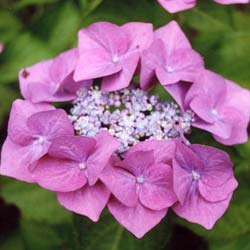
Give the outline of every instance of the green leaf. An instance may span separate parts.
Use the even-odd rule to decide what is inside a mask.
[[[85,17],[86,16],[96,9],[103,1],[104,0],[80,0],[80,5],[84,12]]]
[[[15,6],[16,10],[17,9],[23,8],[29,5],[41,5],[45,4],[58,2],[60,0],[22,0],[18,2]]]
[[[166,245],[169,239],[170,235],[170,222],[168,217],[164,220],[156,227],[142,238],[138,239],[129,232],[118,223],[114,219],[111,214],[107,211],[105,211],[102,216],[100,221],[98,223],[94,223],[87,219],[81,216],[76,215],[74,216],[75,240],[75,246],[74,250],[136,250],[140,249],[147,250],[158,250],[163,249]]]
[[[4,182],[1,190],[1,194],[6,201],[7,202],[15,204],[21,211],[24,219],[32,221],[44,222],[50,224],[57,224],[59,223],[70,222],[71,218],[71,213],[60,206],[57,201],[55,193],[46,190],[41,188],[34,184],[30,184],[2,177],[1,178],[1,182]]]
[[[19,69],[29,66],[42,60],[48,59],[54,55],[54,52],[51,51],[46,44],[29,33],[24,33],[14,38],[10,43],[6,44],[6,47],[4,51],[0,56],[0,83],[11,83],[17,80]]]
[[[50,31],[49,40],[48,42],[50,47],[56,52],[60,52],[72,46],[77,40],[77,32],[79,28],[80,20],[80,15],[74,4],[70,1],[69,1],[64,4],[61,5],[57,10],[56,19],[55,17],[52,25],[52,29]]]

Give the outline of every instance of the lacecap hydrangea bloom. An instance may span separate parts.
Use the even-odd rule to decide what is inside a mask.
[[[0,174],[28,182],[34,182],[46,189],[56,192],[59,203],[67,209],[81,215],[86,216],[93,221],[98,221],[104,208],[107,207],[116,220],[138,238],[142,237],[162,220],[170,208],[179,216],[193,223],[199,224],[210,230],[218,219],[225,213],[237,184],[233,171],[233,165],[228,155],[223,151],[203,145],[190,144],[185,135],[191,134],[191,127],[197,127],[211,133],[218,142],[227,145],[243,143],[248,139],[247,130],[250,114],[250,92],[217,74],[205,69],[202,56],[192,48],[188,40],[177,23],[173,21],[154,32],[151,23],[128,23],[121,26],[106,22],[95,23],[79,31],[78,46],[59,55],[55,58],[20,70],[19,79],[21,92],[25,100],[17,100],[13,103],[8,128],[8,135],[2,150]],[[175,102],[163,100],[154,92],[154,87],[159,84],[174,98]],[[71,102],[71,110],[67,113],[62,109],[56,109],[50,102]]]
[[[196,4],[196,0],[158,0],[158,1],[167,11],[171,13],[175,13],[181,11],[193,8]],[[250,1],[248,0],[214,0],[214,2],[221,4],[227,5],[232,4],[245,4],[250,3]]]

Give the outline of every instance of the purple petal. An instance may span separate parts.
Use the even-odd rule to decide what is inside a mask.
[[[39,160],[36,166],[31,170],[33,179],[41,186],[46,189],[63,192],[73,191],[78,189],[85,185],[87,181],[84,171],[80,169],[79,164],[73,161],[67,160],[58,159],[46,156]]]
[[[88,170],[87,168],[89,186],[90,185],[94,185],[98,179],[100,174],[110,159],[110,158],[114,152],[118,149],[120,145],[116,138],[115,138],[105,131],[101,131],[95,138],[96,142],[96,145],[94,150],[87,160],[87,164]]]
[[[173,190],[173,173],[171,167],[167,165],[162,163],[158,164],[152,165],[147,169],[143,172],[144,179],[144,183],[140,184],[139,197],[140,201],[144,206],[153,210],[161,210],[169,207],[173,205],[177,200],[177,198]]]
[[[201,225],[207,229],[212,229],[215,223],[225,212],[228,207],[229,203],[231,199],[232,195],[231,195],[225,200],[217,202],[209,202],[204,199],[199,195],[194,195],[187,199],[185,203],[186,204],[180,205],[182,204],[178,203],[175,205],[173,207],[174,212],[179,216],[193,223],[196,223]]]
[[[112,199],[108,204],[108,206],[110,213],[114,216],[117,221],[138,238],[142,238],[145,234],[158,224],[159,224],[161,220],[165,217],[167,213],[167,209],[165,209],[158,211],[151,210],[144,207],[139,203],[138,203],[136,207],[127,207],[118,201],[114,199]]]
[[[91,187],[87,185],[80,189],[75,191],[64,193],[59,192],[57,195],[59,203],[67,209],[76,213],[86,216],[92,220],[92,221],[97,222],[99,219],[100,215],[107,203],[109,199],[110,193],[106,187],[100,182],[98,182],[98,183]]]
[[[128,206],[132,207],[136,205],[138,201],[138,196],[136,186],[136,179],[133,175],[126,171],[122,168],[114,166],[111,165],[113,164],[117,164],[112,161],[110,164],[106,166],[100,177],[101,180],[107,187],[116,198],[120,201],[127,206]]]
[[[66,159],[74,161],[80,163],[87,160],[87,159],[94,150],[96,143],[95,139],[87,137],[81,136],[75,136],[71,135],[73,136],[63,136],[55,138],[52,143],[49,150],[49,155],[56,158],[62,159]]]

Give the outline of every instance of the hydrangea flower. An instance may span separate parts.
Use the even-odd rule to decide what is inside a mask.
[[[1,154],[1,161],[0,174],[12,177],[29,182],[34,182],[28,169],[29,167],[47,153],[48,150],[53,139],[59,136],[68,135],[73,135],[74,131],[71,123],[65,111],[60,109],[55,110],[53,106],[46,104],[33,104],[26,100],[16,100],[13,104],[10,115],[10,118],[8,128],[8,136],[3,146]]]
[[[108,205],[110,211],[119,222],[136,236],[140,238],[153,227],[158,224],[161,220],[166,215],[168,208],[172,206],[177,200],[175,193],[173,191],[172,176],[172,169],[169,164],[174,153],[176,143],[150,140],[143,143],[138,143],[135,147],[128,150],[123,161],[115,159],[106,167],[101,177],[102,180],[116,198],[111,200]]]
[[[167,11],[171,13],[175,13],[181,11],[193,8],[196,4],[196,0],[158,0],[158,1]],[[249,3],[249,0],[214,0],[215,2],[226,5],[229,4],[244,4]]]
[[[73,80],[73,72],[75,68],[78,55],[77,49],[72,49],[62,53],[55,58],[47,61],[43,61],[32,66],[22,69],[19,73],[19,79],[21,92],[24,98],[36,103],[42,102],[69,101],[75,99],[76,91],[81,88],[90,86],[92,83],[92,81],[79,81],[77,82]]]
[[[1,41],[0,43],[0,53],[2,53],[4,49],[4,45]]]
[[[146,23],[138,23],[134,22],[125,24],[120,27],[114,24],[106,22],[99,22],[93,24],[86,28],[79,31],[79,39],[78,44],[80,56],[78,60],[74,75],[74,79],[77,81],[103,77],[102,84],[102,91],[114,91],[128,86],[136,70],[140,56],[140,52],[145,49],[151,44],[153,33],[152,24]]]
[[[240,87],[231,81],[225,79],[217,74],[207,70],[201,73],[200,76],[194,84],[178,83],[172,86],[166,86],[167,89],[184,110],[187,109],[192,110],[196,116],[193,126],[197,127],[210,132],[214,135],[215,139],[225,145],[232,145],[246,142],[248,138],[247,129],[250,118],[250,92]],[[211,90],[213,90],[213,94],[211,96]]]
[[[17,100],[13,103],[8,128],[8,135],[2,150],[1,158],[0,174],[29,182],[35,182],[44,188],[56,192],[59,203],[69,210],[88,217],[94,221],[98,221],[101,213],[106,205],[116,220],[137,237],[142,237],[165,217],[170,206],[181,217],[210,229],[227,208],[238,181],[234,180],[232,164],[227,154],[214,148],[200,145],[191,145],[184,136],[195,126],[212,133],[217,141],[230,145],[246,141],[250,112],[250,92],[212,72],[205,70],[201,56],[193,50],[188,40],[176,22],[173,21],[153,33],[151,24],[143,23],[128,23],[121,26],[105,22],[96,23],[80,31],[78,48],[69,50],[50,60],[42,62],[21,70],[19,74],[20,88],[25,100]],[[169,101],[162,101],[151,89],[159,80],[167,92],[172,95],[179,105]],[[70,101],[72,106],[68,114],[63,109],[57,109],[47,102]],[[132,81],[132,77],[140,72],[139,84]],[[97,78],[102,78],[101,89],[99,82]],[[190,0],[184,3],[193,4]]]
[[[79,136],[62,136],[55,139],[48,150],[48,154],[41,159],[38,163],[31,171],[33,179],[41,186],[47,189],[58,192],[58,199],[60,203],[68,209],[77,213],[87,216],[94,221],[98,220],[101,212],[105,206],[109,198],[110,193],[108,190],[102,183],[98,182],[99,176],[105,166],[108,162],[110,157],[115,150],[119,147],[119,143],[109,133],[102,131],[94,138]]]
[[[173,183],[175,194],[177,195],[179,202],[174,205],[173,209],[177,215],[191,222],[200,224],[207,229],[211,229],[216,221],[223,215],[227,208],[231,199],[233,191],[235,190],[238,184],[233,175],[233,166],[227,154],[220,150],[207,146],[194,144],[189,146],[179,143],[178,142],[173,162]]]
[[[172,84],[176,83],[180,81],[187,81],[191,82],[195,81],[200,72],[204,67],[203,59],[197,52],[193,50],[188,40],[177,23],[174,21],[172,21],[165,26],[164,26],[156,30],[154,34],[154,40],[149,49],[143,51],[141,58],[141,66],[140,83],[142,88],[145,89],[149,87],[154,83],[155,75],[161,84],[166,85]]]

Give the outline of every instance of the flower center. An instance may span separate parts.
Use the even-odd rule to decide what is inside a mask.
[[[140,177],[137,177],[136,181],[137,179],[137,183],[141,184],[144,183],[144,177],[142,176],[138,176]]]
[[[200,175],[199,173],[193,170],[192,171],[192,176],[194,180],[199,180],[201,176]]]
[[[87,168],[86,164],[82,162],[82,163],[79,164],[79,168],[82,170],[86,169]]]
[[[192,111],[182,112],[177,105],[171,102],[160,102],[159,96],[155,95],[150,95],[141,89],[133,87],[113,92],[101,92],[98,87],[93,87],[88,90],[84,89],[80,90],[71,110],[70,118],[77,134],[91,137],[95,137],[100,130],[106,130],[120,141],[121,145],[118,153],[123,153],[139,141],[143,141],[148,139],[167,140],[176,138],[181,139],[181,134],[190,132],[191,126],[194,119]]]
[[[217,116],[218,114],[218,110],[216,109],[212,109],[211,112],[212,115]]]
[[[36,144],[37,143],[41,145],[45,145],[44,144],[46,140],[47,139],[43,136],[38,136],[36,140]]]
[[[174,70],[171,66],[167,66],[166,69],[167,72],[169,73],[173,73],[174,71]]]
[[[115,63],[117,63],[119,61],[119,57],[116,55],[112,57],[112,61]]]

